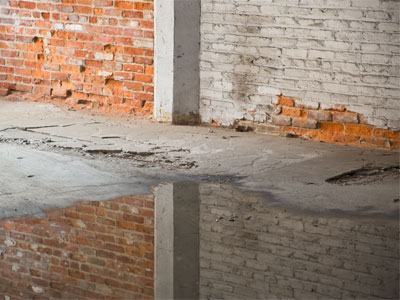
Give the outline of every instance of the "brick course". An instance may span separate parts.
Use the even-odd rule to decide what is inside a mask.
[[[153,99],[153,0],[136,1],[86,0],[38,1],[1,1],[0,6],[0,94],[7,94],[13,91],[24,91],[41,97],[46,96],[59,101],[66,101],[69,105],[115,111],[123,111],[143,115],[152,114]]]
[[[128,196],[109,201],[81,203],[65,209],[51,211],[46,213],[46,218],[20,218],[0,221],[0,295],[6,299],[75,299],[79,298],[92,299],[152,299],[154,294],[154,204],[152,196]]]

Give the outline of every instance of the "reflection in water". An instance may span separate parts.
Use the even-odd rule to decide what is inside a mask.
[[[83,203],[65,209],[49,212],[46,218],[40,219],[33,218],[4,220],[0,224],[0,297],[6,299],[116,299],[153,299],[153,289],[154,266],[153,259],[154,221],[153,196],[134,197],[130,196],[110,201]]]
[[[399,263],[398,220],[369,217],[346,217],[320,216],[292,211],[270,206],[257,197],[239,192],[227,185],[197,184],[184,182],[159,186],[155,192],[156,211],[153,210],[153,196],[129,196],[110,201],[83,203],[68,208],[47,213],[47,218],[8,219],[0,222],[0,299],[77,299],[146,299],[155,297],[159,299],[221,298],[230,299],[267,299],[288,298],[305,299],[398,298]]]
[[[239,193],[226,186],[210,185],[200,187],[201,200],[200,213],[200,298],[224,298],[228,299],[249,298],[269,299],[284,298],[309,299],[342,299],[399,298],[399,235],[398,220],[381,220],[377,218],[345,217],[325,217],[270,207],[258,199]]]

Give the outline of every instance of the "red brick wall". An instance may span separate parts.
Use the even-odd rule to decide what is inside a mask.
[[[152,299],[154,286],[154,204],[152,196],[135,197],[130,196],[103,202],[81,203],[65,209],[48,212],[46,218],[19,218],[0,221],[0,299],[12,299],[76,299],[80,298],[91,299]]]
[[[153,0],[134,1],[98,0],[41,0],[21,1],[0,1],[0,96],[16,90],[28,92],[38,96],[44,95],[59,100],[65,101],[70,105],[82,106],[110,111],[124,111],[139,114],[152,114],[153,104]]]

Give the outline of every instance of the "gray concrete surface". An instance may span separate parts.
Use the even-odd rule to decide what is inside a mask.
[[[372,180],[355,180],[349,185],[326,183],[326,179],[369,165],[382,167],[399,165],[399,153],[339,146],[288,138],[237,132],[221,128],[175,126],[128,119],[116,119],[63,110],[50,104],[0,101],[0,217],[41,213],[44,209],[67,206],[73,202],[91,200],[105,200],[124,195],[149,193],[154,186],[161,182],[173,182],[185,180],[231,184],[244,191],[263,194],[265,204],[326,213],[342,213],[363,215],[378,214],[397,217],[399,206],[399,184],[398,169],[391,173],[373,174],[362,177]]]
[[[201,0],[155,0],[155,96],[154,103],[155,107],[154,114],[156,120],[171,122],[175,124],[197,124],[199,120],[199,106],[200,84],[199,62],[200,50],[200,12]]]

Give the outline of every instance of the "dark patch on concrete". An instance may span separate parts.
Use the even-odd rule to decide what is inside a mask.
[[[195,112],[190,112],[186,114],[173,113],[173,124],[176,125],[197,125],[201,123],[201,119],[199,114]]]
[[[327,179],[326,182],[334,184],[345,185],[361,185],[372,184],[381,181],[385,178],[399,179],[400,172],[400,168],[398,165],[392,166],[378,166],[368,165],[359,169],[353,170]]]

